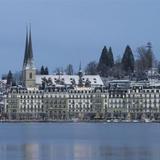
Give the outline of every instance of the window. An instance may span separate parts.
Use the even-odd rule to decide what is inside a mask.
[[[30,73],[29,76],[30,79],[32,79],[32,73]]]

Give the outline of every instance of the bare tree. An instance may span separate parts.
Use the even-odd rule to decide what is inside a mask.
[[[67,66],[65,70],[66,74],[69,75],[73,75],[74,71],[73,66],[74,65],[71,64],[67,65]]]
[[[152,50],[152,46],[151,43],[147,43],[147,46],[144,47],[144,46],[138,48],[137,50],[138,56],[136,61],[136,65],[135,68],[136,66],[136,71],[138,72],[142,72],[152,68],[154,63],[154,55]]]
[[[114,66],[112,70],[112,72],[110,72],[110,75],[118,79],[122,78],[124,75],[125,74],[122,68],[121,59],[121,58],[119,55],[116,59]]]
[[[89,75],[96,75],[97,73],[97,63],[94,61],[92,61],[88,63],[85,69],[85,73]]]
[[[57,67],[53,72],[57,75],[63,75],[64,72],[63,67]]]

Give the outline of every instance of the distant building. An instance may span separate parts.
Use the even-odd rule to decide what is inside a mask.
[[[2,95],[2,100],[1,115],[4,119],[27,120],[69,120],[77,118],[81,120],[89,120],[104,119],[108,120],[115,119],[119,119],[123,120],[128,119],[144,119],[146,118],[160,120],[160,84],[158,80],[153,80],[140,81],[118,80],[109,80],[103,79],[103,82],[99,75],[84,75],[80,67],[78,75],[36,75],[36,68],[34,64],[33,51],[32,46],[31,29],[26,35],[26,42],[25,51],[22,70],[22,86],[15,86],[11,87],[9,91]],[[5,87],[4,83],[0,83],[1,87],[1,91]]]
[[[91,116],[96,117],[96,116],[100,117],[104,117],[105,113],[105,108],[107,104],[107,102],[105,102],[105,92],[99,89],[95,90],[70,90],[72,89],[67,90],[64,88],[49,88],[45,90],[40,91],[40,90],[35,91],[33,90],[19,90],[16,88],[12,88],[12,91],[7,95],[5,103],[5,113],[7,113],[7,118],[12,119],[35,119],[46,120],[44,119],[51,120],[66,120],[74,118],[85,118],[90,120]]]

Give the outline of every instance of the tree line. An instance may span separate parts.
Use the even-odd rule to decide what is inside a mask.
[[[119,57],[115,58],[114,57],[111,46],[108,50],[106,46],[103,47],[99,60],[98,64],[94,61],[89,63],[86,68],[85,70],[87,74],[98,74],[103,77],[113,77],[119,79],[124,78],[122,77],[128,76],[129,78],[133,78],[133,77],[140,80],[141,79],[145,79],[146,77],[146,71],[147,71],[154,67],[157,67],[160,74],[160,62],[157,62],[157,61],[154,56],[152,48],[152,45],[149,41],[146,46],[142,46],[137,48],[136,53],[136,55],[134,55],[132,50],[130,46],[128,44],[126,47],[123,54],[122,53],[122,57],[118,56]]]
[[[123,77],[127,76],[130,78],[136,77],[138,79],[145,79],[146,77],[146,71],[147,71],[153,67],[157,67],[158,69],[159,74],[160,72],[160,62],[157,61],[154,56],[152,48],[152,45],[149,41],[146,46],[137,47],[136,54],[133,54],[133,52],[130,46],[128,44],[126,47],[123,54],[122,53],[122,57],[119,56],[115,58],[112,49],[112,47],[107,48],[106,46],[103,47],[101,52],[100,57],[98,62],[94,61],[89,62],[84,69],[85,74],[91,75],[95,75],[98,74],[103,77],[113,77],[119,79],[123,78]],[[77,72],[79,71],[76,72],[72,64],[68,64],[65,69],[61,67],[54,69],[54,73],[58,75],[63,74],[71,75],[79,73]],[[13,84],[17,82],[14,77],[18,77],[17,79],[21,78],[20,74],[22,73],[20,72],[14,75],[10,70],[7,75],[1,78],[3,79],[7,79],[7,84]],[[40,69],[35,73],[42,75],[48,75],[49,71],[47,66],[45,67],[42,65]]]
[[[113,77],[119,79],[123,78],[123,77],[127,76],[130,78],[136,77],[138,79],[145,79],[146,77],[146,71],[147,71],[153,67],[157,67],[160,74],[160,63],[157,62],[154,56],[152,48],[152,44],[149,42],[144,46],[138,47],[136,50],[136,54],[132,54],[134,53],[129,45],[127,45],[122,56],[119,56],[115,58],[112,49],[112,47],[107,48],[106,46],[103,47],[101,52],[100,57],[98,62],[94,61],[89,62],[84,69],[84,73],[90,75],[94,75],[98,74],[103,77]],[[71,75],[79,73],[77,72],[79,71],[76,72],[72,64],[68,64],[65,69],[61,67],[55,68],[54,73],[58,75],[63,74]],[[40,72],[40,74],[44,75],[46,74],[44,70],[46,70],[42,65]],[[47,70],[47,74],[49,74],[48,68],[46,66]]]

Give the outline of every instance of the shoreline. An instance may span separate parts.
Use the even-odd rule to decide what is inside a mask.
[[[0,120],[0,123],[107,123],[105,124],[110,123],[160,123],[160,120],[149,121],[145,122],[146,121],[141,121],[135,120],[137,121],[132,120],[130,121],[115,121],[99,120],[88,120],[90,121],[84,120],[80,120],[76,121],[70,120]]]

